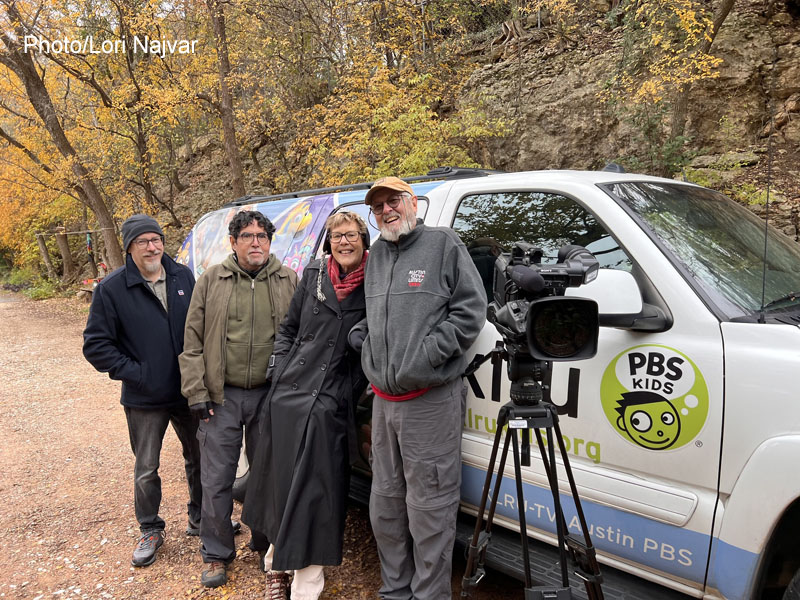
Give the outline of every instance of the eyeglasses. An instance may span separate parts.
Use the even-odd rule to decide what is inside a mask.
[[[250,232],[242,232],[236,237],[246,243],[251,243],[254,237],[257,239],[260,244],[266,243],[269,239],[268,233],[259,233],[255,234]]]
[[[400,203],[403,200],[409,195],[406,194],[401,194],[387,199],[386,203],[390,208],[395,209]],[[384,203],[380,203],[374,204],[370,207],[371,212],[376,215],[382,214],[384,211]]]
[[[350,242],[356,242],[359,238],[361,234],[357,231],[349,231],[345,233],[338,232],[334,232],[330,233],[330,241],[337,244],[341,242],[343,236]]]
[[[155,237],[157,238],[143,239],[138,239],[131,242],[136,245],[136,247],[140,249],[144,249],[148,247],[148,245],[152,243],[154,247],[158,248],[163,246],[163,237]]]

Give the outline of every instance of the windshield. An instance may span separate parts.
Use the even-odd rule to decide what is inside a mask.
[[[754,315],[762,308],[762,299],[768,314],[796,308],[800,302],[795,296],[800,289],[800,245],[772,228],[768,228],[767,243],[766,278],[764,283],[764,267],[765,229],[763,221],[751,212],[719,193],[708,189],[669,183],[636,182],[605,185],[600,187],[629,207],[677,259],[709,298],[731,318]],[[762,298],[762,285],[766,289]]]

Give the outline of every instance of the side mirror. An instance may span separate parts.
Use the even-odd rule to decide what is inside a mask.
[[[599,310],[599,325],[637,331],[655,332],[668,330],[671,326],[671,321],[660,307],[643,302],[640,289],[633,275],[626,271],[611,269],[600,269],[594,281],[575,288],[567,288],[564,295],[591,299],[597,302]]]

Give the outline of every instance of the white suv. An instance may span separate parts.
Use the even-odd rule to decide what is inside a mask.
[[[492,301],[494,255],[521,240],[542,248],[544,264],[553,262],[564,244],[578,244],[592,252],[602,267],[596,280],[566,293],[596,299],[601,315],[598,351],[592,359],[552,363],[552,394],[590,531],[606,581],[606,597],[651,598],[800,598],[800,328],[800,246],[717,192],[687,183],[617,172],[546,171],[507,174],[447,169],[409,180],[420,198],[418,214],[427,224],[452,227],[473,253]],[[200,219],[178,256],[198,274],[227,253],[227,222],[243,206],[260,210],[278,226],[271,250],[299,272],[319,250],[326,216],[344,208],[369,216],[362,199],[369,184],[271,197],[248,197]],[[462,506],[466,515],[476,514],[495,431],[499,404],[470,393],[464,420]],[[523,487],[529,536],[544,543],[536,548],[544,557],[555,538],[555,520],[546,477],[535,448],[532,466],[523,468]],[[510,465],[502,484],[496,522],[518,532],[516,487]],[[489,321],[469,354],[490,352],[501,336]],[[519,572],[518,560],[493,550],[491,542],[488,563],[508,572]],[[569,532],[580,532],[565,481],[561,489]],[[491,389],[492,367],[487,363],[476,372],[482,389]],[[361,405],[362,430],[368,431],[369,397]],[[501,397],[508,399],[508,380],[504,381]],[[486,246],[496,244],[487,263]]]

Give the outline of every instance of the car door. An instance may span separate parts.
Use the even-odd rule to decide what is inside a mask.
[[[564,442],[576,478],[590,533],[603,561],[652,579],[665,576],[687,591],[703,588],[717,494],[721,441],[723,387],[722,348],[719,321],[676,273],[669,259],[609,196],[592,183],[564,176],[513,177],[453,183],[439,223],[451,225],[462,238],[483,276],[491,271],[483,258],[520,240],[542,247],[544,263],[555,262],[560,246],[578,243],[594,253],[602,268],[596,285],[602,285],[607,271],[624,271],[623,279],[635,280],[637,293],[665,314],[666,330],[649,332],[600,327],[597,355],[587,360],[552,363],[552,400],[559,408]],[[499,404],[469,393],[464,426],[462,500],[468,508],[478,506]],[[553,539],[555,517],[542,463],[535,459],[523,472],[526,516],[532,536]],[[498,516],[513,528],[516,519],[518,499],[513,485],[513,473],[508,467],[501,488]],[[473,352],[488,352],[500,336],[488,322]],[[484,391],[491,389],[491,366],[486,364],[477,373]],[[570,532],[580,531],[573,506],[567,500],[565,509]],[[508,381],[502,386],[502,402],[508,401]],[[561,492],[568,491],[562,469]],[[484,278],[488,295],[492,285]]]

